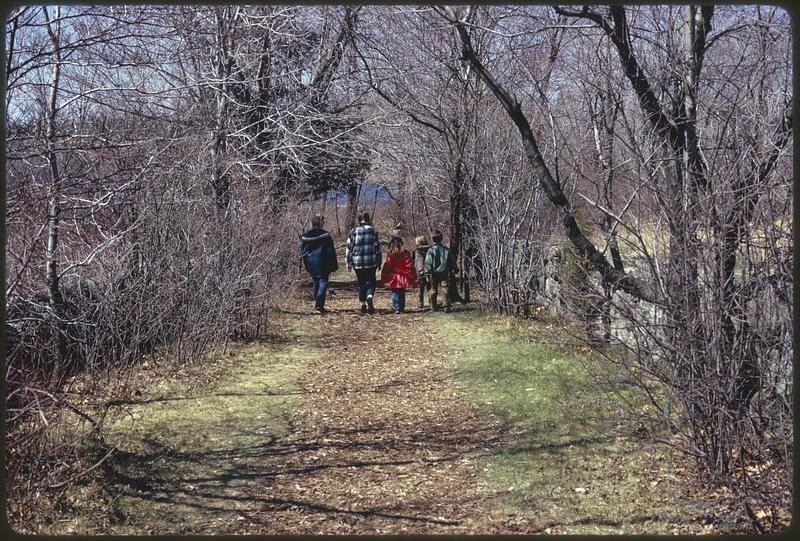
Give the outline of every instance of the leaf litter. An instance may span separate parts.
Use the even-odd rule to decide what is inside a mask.
[[[439,317],[414,310],[396,316],[389,309],[388,292],[378,291],[374,316],[360,314],[354,288],[329,298],[329,313],[322,315],[294,308],[275,315],[274,320],[285,332],[283,344],[254,343],[231,349],[232,355],[215,355],[202,369],[208,376],[203,385],[196,385],[199,368],[187,371],[184,386],[158,381],[155,396],[145,393],[143,403],[132,407],[128,424],[119,426],[116,437],[130,464],[120,460],[113,466],[120,482],[114,533],[127,534],[456,534],[535,533],[545,527],[491,504],[494,494],[479,483],[476,458],[508,440],[506,430],[496,419],[473,404],[447,376],[444,343],[424,318]]]
[[[475,457],[505,440],[505,429],[487,414],[475,407],[446,375],[446,359],[441,340],[423,319],[431,315],[414,310],[396,316],[388,311],[388,292],[379,291],[376,296],[376,315],[359,314],[354,288],[328,300],[329,313],[294,316],[293,325],[299,326],[312,347],[323,354],[309,361],[297,384],[300,394],[293,417],[294,430],[281,444],[292,451],[267,457],[258,466],[271,480],[268,488],[255,483],[247,487],[248,496],[264,503],[250,517],[253,524],[235,533],[274,534],[442,534],[535,532],[538,526],[490,505],[492,494],[480,487]]]

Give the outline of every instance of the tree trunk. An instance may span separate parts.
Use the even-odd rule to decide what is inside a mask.
[[[606,259],[585,235],[578,225],[572,212],[570,204],[560,185],[552,176],[541,154],[529,123],[521,109],[521,105],[492,76],[483,65],[473,49],[471,39],[464,23],[457,19],[451,8],[444,6],[442,10],[455,25],[462,43],[462,53],[465,59],[469,61],[479,76],[497,98],[519,131],[522,139],[524,150],[534,174],[551,203],[559,210],[566,235],[592,268],[600,273],[608,283],[613,284],[634,297],[654,303],[659,303],[656,290],[653,285],[618,270],[611,266]]]
[[[414,195],[413,193],[409,196],[410,206],[410,210],[411,230],[414,236],[418,236],[418,233],[415,215],[414,200]]]
[[[462,208],[463,192],[464,188],[463,183],[463,168],[460,159],[456,164],[454,170],[451,174],[450,214],[450,232],[449,247],[456,258],[460,252],[462,237]]]
[[[57,28],[53,31],[47,7],[43,7],[47,28],[54,50],[46,122],[47,157],[50,180],[50,191],[48,199],[48,212],[47,216],[48,232],[46,251],[46,279],[48,287],[48,300],[57,337],[57,358],[51,377],[51,382],[55,383],[59,381],[67,355],[67,345],[63,320],[63,298],[59,282],[58,263],[56,257],[58,245],[60,218],[61,179],[58,166],[56,125],[57,101],[60,78],[61,57],[60,52],[60,8],[56,7]]]
[[[337,230],[337,234],[341,236],[341,227],[339,217],[339,209],[338,204],[339,194],[337,193],[335,194],[334,205],[334,213],[336,224]]]
[[[217,48],[216,73],[218,80],[218,85],[215,89],[216,105],[216,113],[215,122],[212,134],[211,157],[211,183],[214,194],[214,200],[219,218],[224,219],[230,202],[229,177],[224,171],[222,162],[227,140],[226,126],[228,111],[228,99],[231,71],[233,62],[227,42],[231,38],[230,29],[225,25],[229,7],[215,13],[217,25]]]
[[[220,218],[224,217],[230,202],[229,180],[227,175],[222,171],[221,158],[223,152],[225,137],[221,127],[217,126],[213,135],[213,140],[211,154],[212,176],[211,182],[214,194],[215,205]]]
[[[357,214],[357,205],[359,188],[357,182],[353,182],[347,186],[347,204],[345,224],[348,232],[354,228],[356,224]]]
[[[433,230],[432,220],[431,218],[429,209],[424,195],[420,195],[420,199],[422,202],[425,215],[428,232],[426,236],[428,236],[428,242],[432,242],[430,236]]]
[[[461,249],[463,229],[462,218],[462,207],[464,196],[464,183],[463,164],[462,160],[458,158],[451,176],[450,217],[450,248],[454,261],[458,261]],[[462,302],[463,300],[458,290],[456,278],[450,278],[451,286],[447,289],[451,302]]]

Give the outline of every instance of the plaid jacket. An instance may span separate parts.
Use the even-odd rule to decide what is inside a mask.
[[[347,240],[346,249],[346,258],[347,266],[359,269],[365,268],[378,267],[381,263],[381,252],[378,237],[378,233],[371,225],[365,224],[358,224],[350,233]]]

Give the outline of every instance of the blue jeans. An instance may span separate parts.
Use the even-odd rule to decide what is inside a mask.
[[[374,292],[376,284],[375,271],[376,273],[376,267],[371,267],[362,269],[356,268],[355,270],[357,278],[359,299],[360,302],[366,302],[368,296],[374,296]]]
[[[326,298],[326,294],[328,285],[328,274],[323,276],[313,276],[313,281],[314,287],[313,294],[315,303],[315,307],[320,308],[324,308]]]
[[[405,307],[405,300],[406,288],[392,288],[392,304],[395,311],[403,311]]]

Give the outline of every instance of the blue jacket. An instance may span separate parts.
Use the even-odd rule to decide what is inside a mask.
[[[332,239],[329,233],[323,229],[319,228],[315,228],[303,233],[301,237],[301,252],[306,270],[314,277],[326,276],[338,269],[338,264],[336,256],[335,249]]]
[[[432,245],[428,250],[425,256],[424,265],[424,272],[427,274],[434,273],[441,274],[453,272],[455,269],[455,263],[453,255],[449,248],[443,245],[439,242]]]

